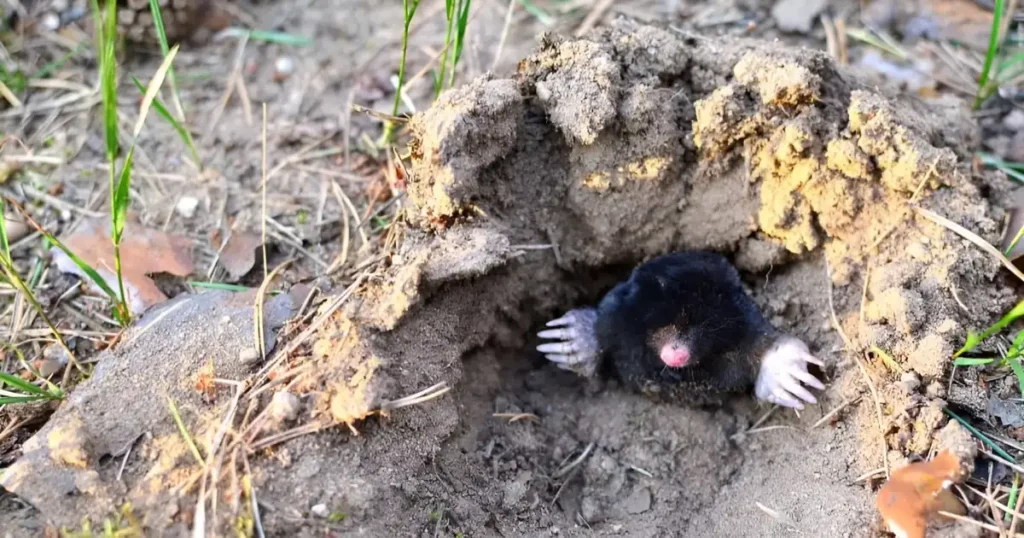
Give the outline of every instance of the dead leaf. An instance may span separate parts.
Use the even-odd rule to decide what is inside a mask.
[[[938,511],[946,511],[959,514],[963,512],[963,507],[948,491],[949,486],[960,478],[960,462],[957,456],[944,449],[931,461],[912,463],[893,472],[889,481],[880,489],[876,498],[876,506],[891,531],[906,538],[924,538],[928,520]]]
[[[262,237],[254,233],[247,232],[233,231],[220,255],[219,262],[228,274],[232,282],[239,280],[252,269],[256,261],[256,255],[255,250],[262,245]]]
[[[191,254],[192,241],[187,238],[144,227],[136,222],[130,220],[126,224],[120,249],[123,277],[129,308],[133,315],[141,314],[150,307],[168,299],[148,275],[159,273],[167,273],[177,276],[187,276],[193,272],[194,266]],[[116,274],[110,221],[106,219],[86,219],[74,233],[61,239],[65,246],[99,273],[110,288],[116,291],[118,287]],[[79,275],[94,291],[101,292],[98,286],[66,255],[55,246],[50,250],[60,271]]]

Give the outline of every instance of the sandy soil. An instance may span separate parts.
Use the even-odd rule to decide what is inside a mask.
[[[332,198],[334,182],[364,205],[367,175],[378,173],[388,157],[359,152],[358,135],[378,128],[370,115],[345,115],[349,102],[386,109],[380,80],[397,61],[394,28],[401,7],[338,0],[315,9],[273,2],[252,9],[260,22],[318,39],[315,52],[251,43],[240,65],[252,103],[268,101],[271,165],[285,163],[268,183],[268,213],[303,244],[304,254],[276,239],[269,266],[294,256],[281,284],[313,283],[268,302],[264,322],[277,336],[268,365],[252,360],[252,295],[232,299],[216,294],[186,295],[150,311],[47,422],[7,442],[0,509],[9,536],[39,536],[47,525],[75,527],[116,514],[128,502],[149,535],[183,536],[199,520],[220,534],[250,534],[258,524],[268,536],[875,536],[879,530],[871,498],[887,471],[950,446],[972,458],[975,450],[942,408],[971,409],[970,382],[950,378],[950,358],[969,330],[988,325],[1015,303],[1015,286],[993,259],[931,218],[937,213],[996,244],[1004,230],[1006,179],[971,166],[980,135],[960,100],[921,101],[885,93],[818,51],[726,35],[745,33],[735,25],[703,29],[716,37],[622,19],[575,39],[552,33],[535,42],[538,22],[519,18],[494,74],[469,79],[409,122],[408,162],[387,231],[369,242],[341,225],[348,216]],[[717,408],[687,408],[634,395],[609,380],[586,381],[550,366],[534,350],[538,326],[568,308],[594,302],[636,263],[666,251],[700,248],[724,252],[740,267],[749,291],[773,324],[806,340],[821,359],[829,386],[820,403],[799,414],[762,407],[740,396]],[[260,169],[259,108],[251,122],[238,98],[220,112],[223,77],[185,84],[182,96],[199,128],[208,172],[190,172],[172,131],[156,127],[147,135],[142,167],[157,174],[139,184],[143,221],[190,236],[205,270],[216,254],[209,230],[258,230]],[[103,146],[83,114],[56,146],[75,157],[45,177],[61,177],[69,203],[92,208],[106,194],[94,185]],[[485,38],[504,25],[502,6],[480,4],[465,65],[470,76],[484,72],[494,59]],[[234,44],[214,43],[180,53],[180,72],[228,72],[234,65]],[[168,394],[180,403],[201,450],[221,474],[207,480],[165,408]],[[208,359],[219,378],[248,383],[245,395],[226,384],[207,396],[194,388]],[[394,401],[441,382],[453,389],[437,399],[398,409]],[[331,278],[319,278],[347,232],[353,260]],[[314,149],[342,147],[342,138],[355,139],[348,160],[304,160]],[[422,27],[414,62],[430,58],[436,17]],[[203,210],[192,220],[173,211],[183,195],[200,198]],[[275,82],[273,61],[284,54],[295,59],[296,73]],[[657,19],[665,6],[629,5],[635,19]],[[30,121],[36,139],[55,131],[54,118]],[[981,536],[974,527],[955,524],[936,535]],[[271,394],[284,390],[297,397],[289,414]],[[409,91],[419,103],[429,92],[425,79]],[[896,373],[871,348],[884,350],[896,362]],[[314,226],[304,226],[297,214],[312,209]],[[259,285],[258,269],[241,282]],[[182,330],[146,330],[165,323]],[[140,73],[156,65],[128,64]]]

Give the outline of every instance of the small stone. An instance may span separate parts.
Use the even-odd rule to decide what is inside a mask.
[[[1017,109],[1013,109],[1003,120],[1004,125],[1010,130],[1015,131],[1024,130],[1024,111]]]
[[[43,351],[43,355],[41,359],[35,361],[34,365],[37,370],[39,375],[45,378],[48,378],[61,371],[69,363],[69,357],[67,352],[63,347],[55,343],[47,346]]]
[[[907,393],[914,393],[921,385],[920,377],[915,372],[906,372],[902,374],[899,386]]]
[[[56,13],[48,12],[43,15],[39,20],[39,23],[41,27],[49,31],[57,31],[61,26],[60,17]]]
[[[926,387],[926,396],[933,398],[944,398],[946,395],[946,390],[942,383],[938,381],[934,381]]]
[[[817,17],[827,4],[829,0],[778,0],[770,12],[780,30],[788,32],[799,32],[806,33],[810,32]]]
[[[650,510],[652,503],[652,498],[650,490],[647,488],[641,488],[634,491],[625,501],[625,510],[631,514],[640,514]]]
[[[185,196],[185,197],[180,198],[176,205],[175,209],[178,214],[184,218],[189,219],[195,215],[200,201],[197,198]]]
[[[286,79],[294,73],[295,69],[295,61],[289,56],[281,56],[276,59],[274,66],[274,71],[273,80],[276,82],[280,82]]]
[[[329,513],[328,506],[327,508],[326,504],[321,503],[315,505],[311,507],[311,513],[317,517],[322,518],[328,517]]]
[[[299,398],[295,395],[287,391],[283,390],[274,394],[270,403],[270,416],[276,422],[281,422],[294,420],[298,415],[302,407]]]
[[[246,348],[240,352],[239,357],[239,361],[243,364],[249,364],[254,363],[260,359],[260,355],[258,351],[254,348]]]

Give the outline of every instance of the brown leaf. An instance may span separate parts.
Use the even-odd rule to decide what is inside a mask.
[[[236,281],[241,278],[251,270],[255,264],[256,260],[255,249],[262,245],[262,239],[260,235],[248,232],[233,231],[220,255],[219,262],[228,274],[231,281]]]
[[[186,276],[192,273],[194,268],[191,252],[192,241],[187,238],[144,227],[136,222],[129,221],[125,226],[120,249],[123,278],[130,311],[134,314],[140,314],[150,307],[168,299],[148,275],[159,273],[167,273],[179,276]],[[115,268],[113,243],[111,236],[111,222],[107,219],[86,219],[74,233],[61,239],[65,246],[99,273],[111,289],[117,292],[118,286]],[[78,275],[93,289],[99,292],[98,286],[63,252],[55,247],[51,250],[55,262],[61,271]]]

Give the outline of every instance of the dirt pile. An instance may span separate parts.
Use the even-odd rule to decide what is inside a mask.
[[[874,517],[868,488],[855,477],[936,450],[936,432],[946,427],[945,438],[962,439],[943,413],[948,359],[969,328],[986,324],[1012,303],[1013,295],[994,261],[914,208],[929,209],[996,243],[1001,232],[1000,183],[971,171],[969,157],[977,137],[963,109],[888,99],[839,71],[823,53],[697,36],[623,22],[574,41],[548,35],[512,78],[482,78],[443,95],[434,107],[414,118],[406,227],[388,243],[389,268],[369,276],[355,299],[323,325],[313,351],[319,377],[304,390],[329,396],[308,412],[341,424],[386,400],[444,381],[456,387],[452,395],[357,424],[359,436],[345,428],[297,439],[254,461],[264,528],[273,536],[317,535],[317,529],[393,534],[552,535],[773,535],[791,527],[823,536],[866,536]],[[747,431],[762,413],[748,398],[738,398],[723,409],[691,409],[651,402],[604,381],[587,383],[545,364],[532,349],[536,326],[567,308],[594,300],[634,264],[653,255],[681,249],[714,249],[730,255],[745,273],[752,294],[774,324],[805,339],[826,362],[830,388],[819,407],[798,416],[777,411],[768,426]],[[854,362],[860,360],[883,400],[878,412]],[[892,357],[891,371],[870,348]]]
[[[1002,230],[1001,185],[968,166],[977,135],[966,112],[953,104],[898,101],[876,93],[837,69],[825,54],[745,42],[715,40],[622,22],[578,41],[547,36],[512,78],[482,78],[444,95],[432,109],[414,118],[413,165],[404,241],[397,246],[393,266],[347,315],[382,331],[373,338],[381,374],[406,391],[440,378],[461,382],[455,402],[438,403],[430,413],[413,412],[367,437],[364,458],[392,442],[407,448],[415,430],[423,443],[396,452],[407,473],[409,455],[426,457],[440,473],[401,487],[402,509],[367,518],[371,525],[478,530],[485,526],[501,533],[563,532],[566,526],[648,536],[656,528],[674,528],[689,536],[749,531],[752,518],[769,534],[772,528],[830,529],[830,537],[865,531],[873,519],[866,487],[853,478],[934,452],[938,429],[958,430],[943,413],[949,358],[968,328],[986,324],[1012,303],[1013,295],[996,262],[916,209],[935,212],[994,242]],[[776,324],[815,343],[834,386],[820,408],[782,425],[808,430],[798,438],[774,433],[741,434],[759,414],[745,399],[720,412],[660,406],[598,383],[552,374],[532,352],[531,329],[563,309],[593,300],[631,265],[659,253],[701,247],[727,252],[751,278],[751,292]],[[881,422],[855,362],[860,360],[880,392]],[[777,519],[766,518],[752,503],[732,504],[739,497],[773,503]],[[839,405],[830,427],[811,427],[819,416]],[[540,417],[507,425],[498,417]],[[388,483],[379,471],[368,483]]]

